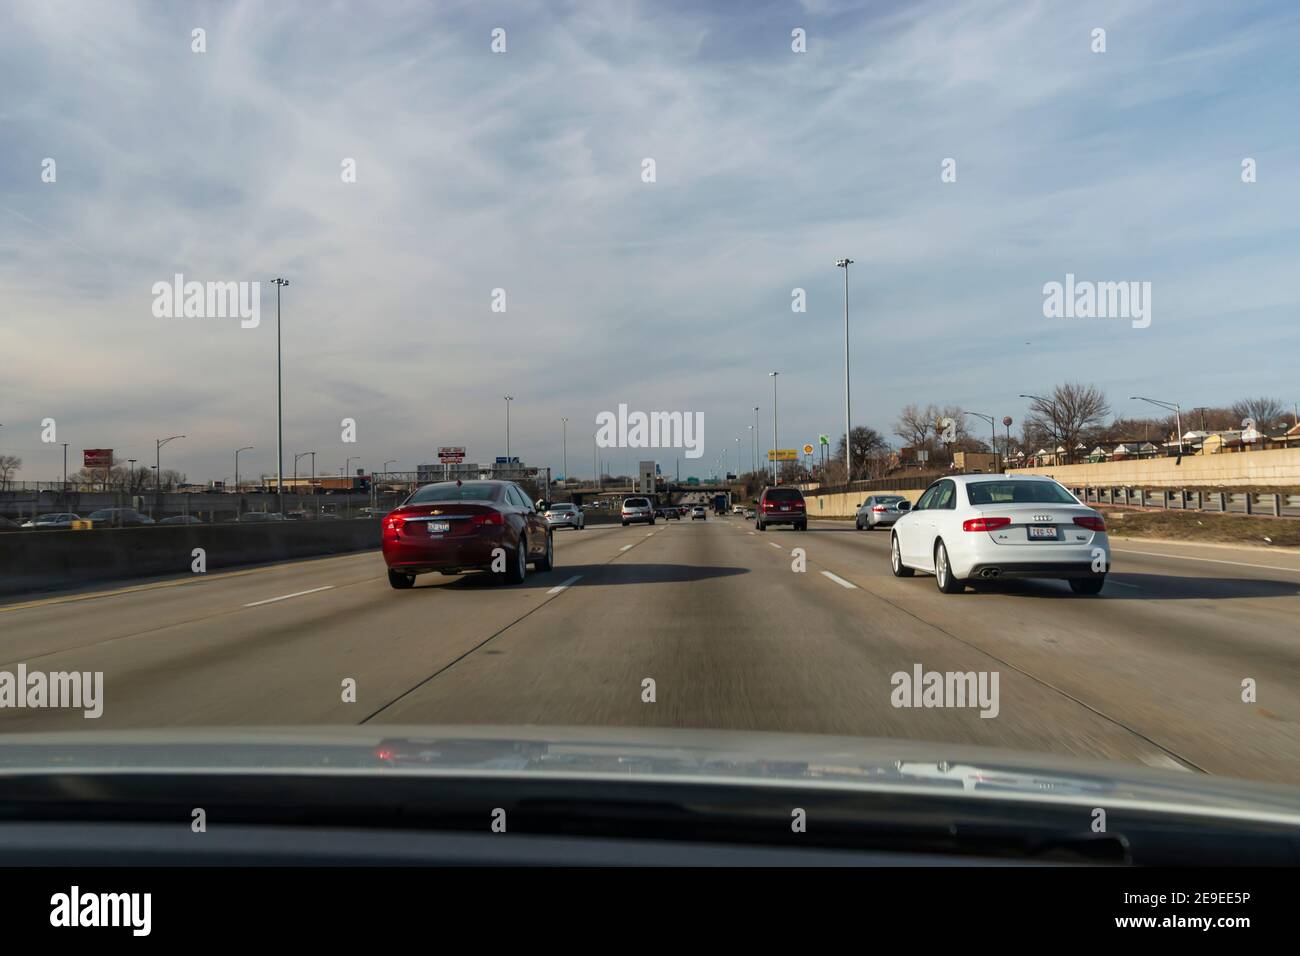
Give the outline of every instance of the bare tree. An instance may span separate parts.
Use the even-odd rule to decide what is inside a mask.
[[[907,447],[928,448],[932,441],[936,422],[940,416],[939,410],[933,403],[922,408],[914,403],[904,407],[894,425],[894,434],[902,440]]]
[[[1052,443],[1052,449],[1063,446],[1068,461],[1085,433],[1099,428],[1110,413],[1110,407],[1102,391],[1095,384],[1065,383],[1054,388],[1050,399],[1033,399],[1030,408],[1030,413],[1023,426],[1026,434],[1045,435]]]
[[[1242,400],[1235,403],[1230,407],[1234,421],[1233,428],[1240,428],[1243,420],[1247,418],[1253,419],[1260,429],[1274,425],[1284,420],[1287,415],[1287,410],[1281,401],[1274,398],[1261,396]]]
[[[851,481],[874,475],[873,463],[878,463],[888,451],[888,444],[878,431],[867,426],[857,426],[852,429],[852,451],[853,473]],[[845,455],[845,436],[840,436],[838,448],[832,461],[843,462]],[[844,474],[841,465],[840,475]]]
[[[22,458],[12,455],[0,455],[0,488],[7,488],[12,476],[22,467]]]

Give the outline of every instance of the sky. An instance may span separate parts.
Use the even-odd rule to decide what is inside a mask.
[[[281,321],[285,474],[295,452],[316,451],[317,470],[410,468],[457,444],[480,464],[505,453],[505,395],[511,395],[510,454],[563,472],[565,429],[570,473],[591,475],[596,415],[619,408],[704,415],[704,457],[681,461],[681,475],[709,473],[720,455],[747,470],[757,405],[760,449],[771,448],[774,369],[781,448],[844,433],[844,275],[834,261],[849,256],[852,419],[887,434],[906,403],[950,405],[1021,421],[1031,394],[1071,379],[1099,384],[1119,415],[1148,413],[1130,394],[1214,407],[1257,393],[1298,400],[1300,204],[1300,7],[1286,2],[691,2],[77,3],[43,0],[0,5],[0,453],[23,458],[18,480],[56,481],[66,440],[72,468],[82,447],[153,462],[155,438],[186,435],[163,450],[163,464],[198,480],[231,478],[237,447],[243,475],[276,471],[276,322],[272,276],[286,276]],[[1094,282],[1151,282],[1151,320],[1044,317],[1044,285],[1070,275]],[[178,274],[197,282],[262,282],[261,321],[155,315],[153,286]],[[679,450],[602,449],[615,472],[652,457],[673,473]],[[343,418],[356,420],[356,442],[343,442]],[[805,290],[806,312],[792,312],[794,289]],[[206,53],[192,50],[194,29],[205,30]],[[1243,160],[1253,159],[1256,182],[1242,182]],[[42,421],[53,418],[57,436],[42,442]]]

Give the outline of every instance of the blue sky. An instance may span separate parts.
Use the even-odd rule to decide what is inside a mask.
[[[464,444],[477,462],[504,453],[504,394],[513,394],[512,453],[559,468],[561,416],[568,416],[570,470],[589,474],[596,413],[617,408],[703,412],[706,450],[699,472],[739,435],[746,465],[755,404],[769,445],[772,369],[778,369],[782,446],[843,430],[842,275],[833,260],[852,256],[853,419],[887,432],[903,404],[937,402],[1021,419],[1020,392],[1040,392],[1067,378],[1097,382],[1120,412],[1139,413],[1126,396],[1147,393],[1195,407],[1262,393],[1297,401],[1300,162],[1294,113],[1300,66],[1300,9],[1289,3],[472,3],[16,3],[0,11],[0,452],[21,454],[24,480],[51,480],[61,468],[61,446],[40,444],[39,421],[56,418],[60,440],[150,460],[154,437],[185,433],[164,462],[198,478],[228,478],[237,446],[250,473],[275,469],[275,328],[267,301],[257,330],[226,319],[155,319],[150,286],[179,272],[199,281],[291,279],[285,302],[286,453],[316,449],[319,469],[337,472],[348,455],[412,467],[444,444]],[[1097,281],[1151,281],[1155,308],[1149,329],[1112,319],[1044,319],[1042,285],[1069,274]],[[358,420],[357,444],[340,443],[341,418]],[[208,53],[189,52],[192,28],[206,28]],[[1241,183],[1242,158],[1258,161],[1258,183]],[[791,289],[807,290],[808,313],[791,313]],[[507,30],[507,53],[490,52],[492,28]],[[790,52],[793,28],[807,30],[807,54]],[[957,159],[957,183],[940,182],[940,162]],[[1090,52],[1093,28],[1107,29],[1107,53]],[[357,159],[357,183],[340,181],[343,158]],[[57,160],[57,183],[41,183],[43,158]],[[640,181],[642,158],[656,159],[657,182]],[[506,289],[507,312],[490,311],[492,289]]]

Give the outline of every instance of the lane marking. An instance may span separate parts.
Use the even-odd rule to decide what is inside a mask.
[[[1230,565],[1242,567],[1279,571],[1300,574],[1300,568],[1291,568],[1256,564],[1198,557],[1152,552],[1138,551],[1127,549],[1111,549],[1123,553],[1135,554],[1181,560],[1197,561]]]
[[[749,531],[748,534],[752,535],[756,535],[758,533],[754,531]]]
[[[1163,753],[1141,754],[1139,759],[1144,763],[1150,766],[1163,769],[1172,769],[1187,772],[1193,772],[1190,768],[1179,761]]]
[[[624,546],[619,549],[621,551],[626,551],[635,546],[630,544]]]
[[[780,545],[773,542],[769,542],[769,546],[773,547],[779,550],[783,548]]]
[[[315,593],[326,590],[333,589],[335,585],[329,585],[320,587],[250,603],[244,604],[243,607],[247,608],[254,607],[277,602],[308,594]]]
[[[856,585],[840,577],[829,571],[824,570],[819,573],[847,589],[858,589]]]
[[[558,585],[550,589],[547,593],[550,594],[555,594],[559,593],[575,583],[583,576],[581,575],[575,575]]]

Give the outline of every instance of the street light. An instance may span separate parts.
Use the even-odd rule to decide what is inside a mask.
[[[990,424],[992,432],[992,445],[995,456],[995,470],[1000,471],[998,464],[998,458],[996,444],[996,422],[993,416],[983,414],[964,410],[964,414],[975,416],[986,421]]]
[[[756,438],[755,433],[755,426],[751,425],[747,427],[751,433],[751,474],[756,473],[756,447],[755,442]]]
[[[1141,400],[1167,409],[1174,410],[1176,414],[1176,425],[1178,436],[1179,457],[1183,456],[1183,443],[1181,423],[1181,410],[1178,403],[1172,403],[1139,396],[1132,396],[1129,400]]]
[[[297,469],[298,461],[303,457],[310,455],[314,456],[314,452],[311,451],[307,452],[294,454],[293,469],[293,477],[295,489],[297,486]]]
[[[161,480],[160,451],[161,447],[173,440],[182,439],[187,436],[182,435],[168,437],[165,439],[156,439],[156,462],[155,466],[156,476],[156,483],[155,508],[161,501]],[[150,517],[154,517],[154,508],[151,508],[151,513]]]
[[[393,459],[383,461],[383,465],[381,467],[381,471],[386,474],[388,473],[387,466],[390,464],[394,464],[399,460]]]
[[[355,460],[359,460],[360,456],[350,456],[345,460],[344,476],[350,476],[351,468],[351,461]]]
[[[282,364],[281,341],[281,289],[289,284],[289,280],[277,276],[272,282],[276,285],[277,303],[277,479],[278,513],[284,514],[283,499],[283,445],[282,422]]]
[[[235,493],[239,494],[239,454],[245,450],[253,450],[254,446],[246,446],[235,451],[235,475],[234,479],[235,485]],[[295,457],[295,472],[297,459]]]
[[[773,371],[768,374],[772,378],[773,386],[773,448],[774,452],[773,459],[773,484],[779,484],[779,448],[777,414],[777,378],[779,372]]]
[[[1020,394],[1019,397],[1033,400],[1041,403],[1051,408],[1052,428],[1052,436],[1054,444],[1053,456],[1055,454],[1055,447],[1063,444],[1060,440],[1058,435],[1055,408],[1056,402],[1036,395],[1026,394]]]
[[[564,479],[567,483],[569,476],[567,466],[567,417],[562,417],[562,463]]]
[[[754,458],[755,462],[754,467],[755,475],[757,471],[757,455],[761,441],[761,433],[759,423],[759,406],[754,406],[755,415],[754,436]]]
[[[851,482],[851,435],[850,412],[850,370],[848,297],[849,289],[849,267],[854,261],[847,258],[842,258],[836,261],[836,266],[844,269],[844,331],[845,353],[845,421],[846,459],[846,484]]]
[[[503,397],[506,403],[506,464],[510,465],[510,405],[514,399],[513,396],[507,395]]]

